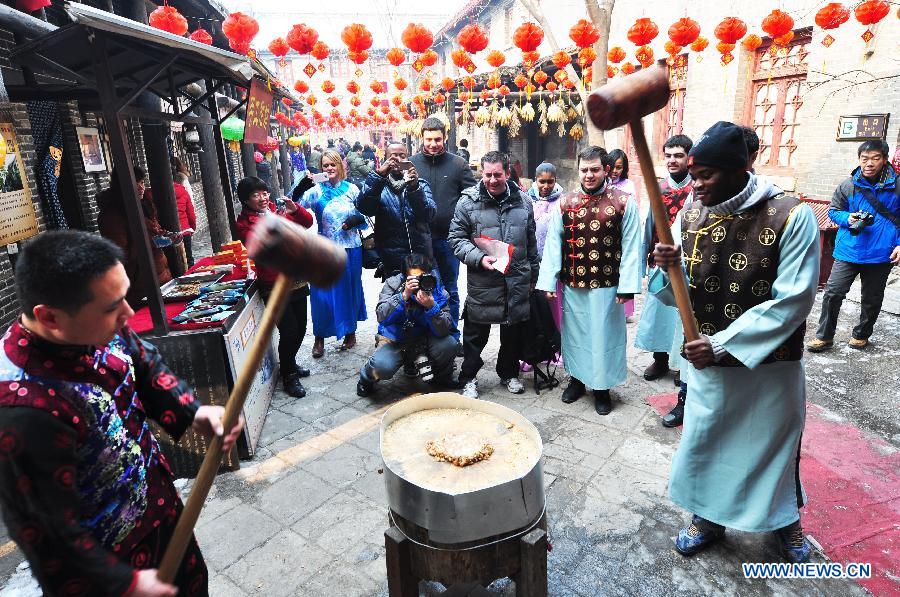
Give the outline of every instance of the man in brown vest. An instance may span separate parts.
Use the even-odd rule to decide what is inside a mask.
[[[805,323],[814,301],[818,276],[818,227],[811,209],[766,180],[747,171],[747,149],[740,126],[721,121],[705,132],[690,151],[690,174],[694,181],[694,201],[686,204],[672,230],[684,245],[683,262],[701,338],[684,344],[684,353],[690,364],[683,373],[690,388],[685,408],[683,434],[672,464],[668,494],[673,501],[694,514],[692,523],[680,531],[674,545],[681,554],[692,555],[724,536],[726,526],[747,532],[777,531],[783,556],[791,562],[804,562],[811,552],[800,525],[799,508],[806,502],[799,478],[800,439],[805,422],[805,378],[802,358]],[[682,271],[681,246],[656,244],[654,262],[668,274],[651,276],[649,290],[666,303],[673,304],[667,275]]]

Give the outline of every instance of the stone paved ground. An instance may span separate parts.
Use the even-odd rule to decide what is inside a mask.
[[[218,476],[196,531],[211,572],[210,595],[221,597],[250,595],[349,596],[387,595],[383,539],[387,509],[378,444],[379,417],[386,407],[411,393],[429,391],[425,385],[403,379],[381,384],[375,400],[355,396],[356,372],[372,350],[373,319],[360,325],[358,346],[350,352],[338,352],[332,339],[322,360],[310,359],[311,329],[299,359],[312,370],[305,399],[292,399],[279,391],[269,413],[255,458],[236,472]],[[745,580],[739,563],[779,561],[773,537],[729,531],[724,542],[693,558],[683,558],[674,551],[671,540],[688,515],[667,501],[666,483],[679,432],[662,428],[656,413],[644,400],[648,395],[673,392],[671,378],[650,383],[638,376],[650,360],[648,355],[630,351],[628,382],[614,391],[615,409],[607,418],[595,415],[590,397],[568,406],[559,401],[561,389],[536,395],[528,382],[526,394],[512,396],[500,386],[490,357],[479,378],[483,397],[520,411],[538,427],[544,441],[544,467],[548,517],[553,548],[549,556],[550,595],[563,596],[634,595],[860,595],[866,592],[853,582],[842,580]],[[0,564],[7,575],[21,558],[20,551],[0,546]],[[368,272],[364,276],[370,312],[379,287]],[[511,581],[496,582],[490,589],[497,594],[514,594]],[[0,595],[26,595],[9,584]],[[496,355],[496,332],[484,355]],[[435,585],[422,585],[426,594],[437,594]],[[889,315],[894,331],[899,318]]]

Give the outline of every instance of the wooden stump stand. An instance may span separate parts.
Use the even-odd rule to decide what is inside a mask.
[[[547,578],[547,546],[546,517],[544,513],[530,531],[520,535],[515,531],[510,538],[488,537],[475,542],[456,544],[440,544],[429,540],[428,531],[392,512],[391,525],[385,532],[386,557],[389,593],[390,597],[419,597],[419,581],[426,580],[439,582],[448,588],[444,597],[476,597],[488,594],[483,587],[498,579],[508,577],[514,581],[517,597],[546,597],[548,593]]]

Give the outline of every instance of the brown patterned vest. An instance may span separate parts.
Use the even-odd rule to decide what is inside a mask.
[[[691,194],[693,189],[693,181],[676,190],[670,186],[667,178],[659,182],[661,196],[667,214],[669,226],[671,227],[686,201]],[[651,241],[647,249],[646,259],[648,267],[654,267],[653,251],[659,240],[655,225],[653,227]]]
[[[595,288],[614,287],[618,285],[622,245],[622,220],[629,195],[617,189],[609,187],[604,193],[591,197],[579,191],[565,194],[560,200],[563,228],[564,247],[561,280],[572,288]]]
[[[793,209],[800,204],[799,199],[781,194],[759,204],[746,212],[735,215],[721,216],[710,213],[699,200],[688,203],[682,213],[682,240],[690,282],[690,294],[694,312],[701,333],[710,336],[725,329],[745,311],[772,298],[771,289],[776,277],[779,264],[779,243]],[[799,360],[803,354],[804,323],[799,326],[784,343],[765,359],[764,363]],[[744,366],[735,358],[728,354],[717,363],[721,366]]]

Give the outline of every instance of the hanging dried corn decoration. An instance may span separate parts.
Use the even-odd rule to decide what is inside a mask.
[[[519,116],[519,109],[512,109],[510,121],[508,127],[508,132],[510,137],[513,138],[518,137],[521,127],[521,122]]]
[[[542,136],[546,136],[548,131],[549,125],[547,118],[547,106],[543,97],[541,97],[538,107],[539,117],[540,133]]]

